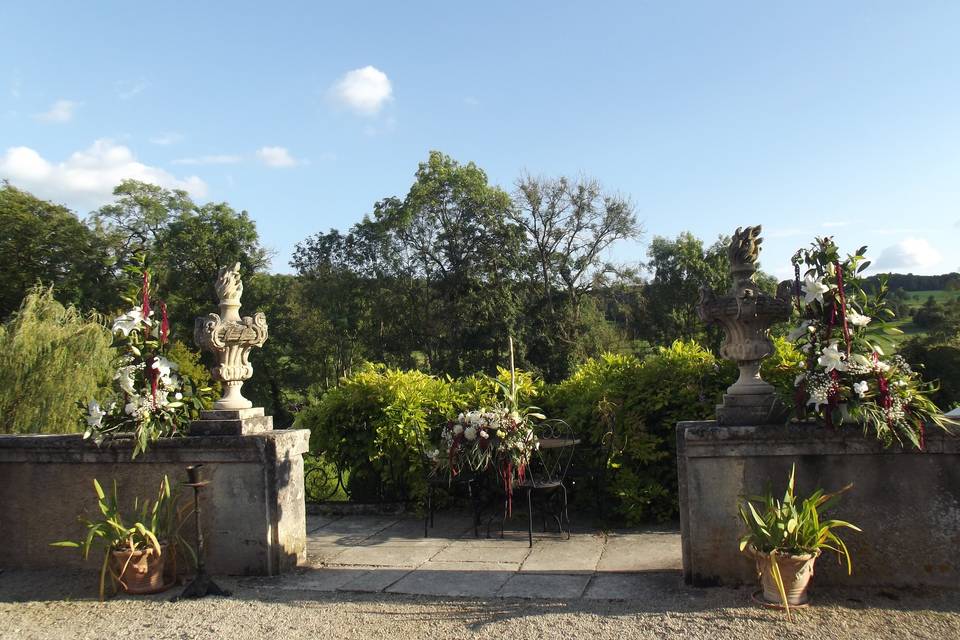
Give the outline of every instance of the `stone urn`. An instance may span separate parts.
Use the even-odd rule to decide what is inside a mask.
[[[773,353],[774,347],[769,337],[769,328],[775,322],[788,320],[790,313],[789,296],[773,296],[761,290],[755,281],[761,242],[759,226],[736,229],[728,249],[733,284],[730,293],[719,297],[707,288],[702,288],[698,309],[699,316],[707,324],[715,323],[721,326],[726,336],[720,350],[721,357],[736,363],[739,368],[739,378],[727,391],[717,410],[717,421],[724,425],[745,425],[766,424],[785,421],[788,411],[776,400],[775,389],[760,377],[761,360]]]

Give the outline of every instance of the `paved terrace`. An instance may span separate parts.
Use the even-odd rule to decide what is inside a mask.
[[[608,532],[575,530],[568,541],[555,532],[544,533],[535,529],[533,547],[529,548],[524,517],[514,517],[501,540],[497,532],[486,538],[484,527],[476,539],[468,515],[439,512],[429,538],[423,538],[423,519],[392,516],[309,516],[308,521],[308,566],[275,582],[277,588],[305,591],[387,592],[412,595],[584,599],[635,599],[653,590],[676,589],[681,581],[681,549],[679,533],[674,529],[617,530]]]

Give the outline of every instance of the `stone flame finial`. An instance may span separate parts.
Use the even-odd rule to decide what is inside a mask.
[[[213,313],[195,319],[194,341],[200,348],[213,352],[218,362],[212,370],[213,377],[224,384],[223,396],[214,404],[214,410],[235,410],[252,408],[252,403],[241,395],[242,382],[252,377],[253,369],[249,361],[249,354],[252,348],[263,346],[268,334],[266,320],[263,313],[241,318],[239,314],[240,303],[243,287],[240,275],[240,264],[236,263],[232,268],[225,267],[220,270],[215,286],[219,301],[219,314]]]
[[[739,378],[727,391],[717,411],[718,422],[729,425],[762,424],[781,420],[783,416],[782,408],[778,406],[773,387],[761,379],[759,371],[761,360],[773,352],[773,345],[768,335],[769,328],[775,322],[789,318],[790,306],[788,301],[767,294],[759,289],[754,280],[762,241],[760,225],[736,229],[728,249],[733,286],[729,295],[718,297],[708,289],[702,289],[697,312],[705,323],[719,323],[725,331],[725,339],[720,350],[721,356],[736,363],[740,370]]]

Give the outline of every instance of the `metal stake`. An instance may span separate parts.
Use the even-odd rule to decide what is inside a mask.
[[[200,502],[199,497],[201,489],[209,484],[209,480],[200,480],[200,469],[203,465],[199,464],[187,467],[189,482],[185,485],[194,488],[194,509],[196,533],[197,555],[197,573],[191,582],[186,586],[181,594],[170,600],[175,601],[186,598],[196,599],[208,595],[231,596],[230,592],[219,587],[206,572],[205,563],[205,555],[203,543],[203,536],[200,523]]]

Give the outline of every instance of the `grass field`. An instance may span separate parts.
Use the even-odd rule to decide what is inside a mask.
[[[908,292],[909,298],[908,304],[912,307],[920,307],[932,296],[938,303],[943,304],[949,301],[960,297],[960,291],[931,290],[929,291],[918,291]]]

